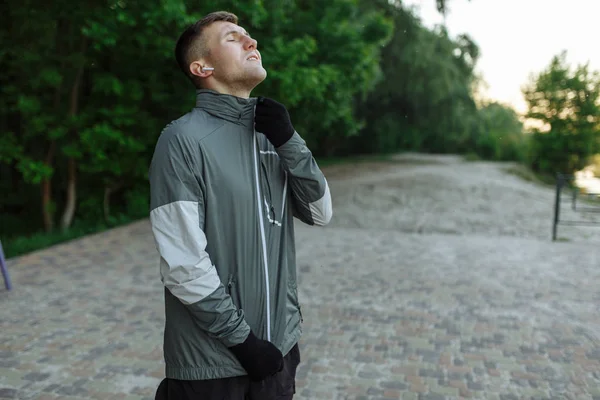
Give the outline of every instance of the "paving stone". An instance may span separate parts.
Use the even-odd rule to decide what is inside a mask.
[[[25,375],[24,375],[22,379],[30,381],[34,381],[38,382],[43,381],[48,379],[51,375],[47,373],[37,373],[33,372]]]
[[[384,392],[385,391],[377,388],[371,387],[367,390],[367,394],[370,395],[376,395],[380,396],[383,395]]]
[[[425,369],[421,369],[419,372],[419,376],[424,377],[428,377],[440,379],[444,377],[444,376],[443,372],[437,370]]]
[[[490,369],[496,369],[497,367],[497,363],[493,361],[485,361],[484,364],[485,368]]]
[[[446,400],[446,396],[436,393],[428,393],[426,394],[420,394],[419,396],[419,400]]]
[[[467,384],[467,386],[469,390],[478,391],[483,391],[484,389],[483,384],[479,382],[468,381]]]
[[[381,373],[374,371],[362,371],[358,373],[358,376],[361,378],[369,379],[381,377]]]
[[[451,397],[455,397],[459,396],[460,392],[459,388],[450,387],[444,386],[439,386],[434,389],[431,390],[442,395],[448,396]]]
[[[12,399],[16,398],[17,394],[17,390],[12,388],[0,388],[0,398]]]
[[[390,389],[405,390],[409,387],[405,383],[396,381],[386,381],[381,383],[381,386],[385,388]]]

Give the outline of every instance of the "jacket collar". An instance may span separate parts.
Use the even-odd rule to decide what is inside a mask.
[[[256,103],[256,98],[250,98],[246,99],[227,94],[222,94],[213,90],[205,89],[198,89],[196,92],[196,107],[201,109],[216,117],[235,123],[245,125],[253,124],[254,120],[254,107]]]

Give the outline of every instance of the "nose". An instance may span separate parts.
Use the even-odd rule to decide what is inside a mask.
[[[245,45],[245,49],[256,49],[258,44],[257,40],[254,39],[250,37],[246,37]]]

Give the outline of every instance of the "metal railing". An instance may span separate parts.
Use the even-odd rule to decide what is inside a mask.
[[[598,207],[582,206],[578,204],[578,200],[582,195],[592,199],[600,200],[600,194],[598,193],[588,193],[582,194],[580,189],[576,186],[573,183],[575,179],[574,175],[557,174],[554,210],[554,214],[552,230],[552,240],[556,242],[557,236],[558,225],[583,226],[600,226],[600,222],[579,220],[561,220],[561,205],[563,189],[571,191],[571,210],[575,212],[596,213],[600,213],[600,202],[599,200]]]
[[[7,269],[6,262],[1,242],[0,243],[0,269],[2,273],[4,279],[6,290],[10,291],[12,287],[10,276]]]

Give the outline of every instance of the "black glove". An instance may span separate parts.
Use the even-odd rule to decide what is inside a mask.
[[[279,372],[283,369],[283,355],[276,346],[269,342],[258,338],[251,332],[246,340],[242,343],[229,348],[233,353],[247,372],[251,380],[256,381],[260,381]]]
[[[273,145],[276,148],[282,145],[292,137],[295,131],[288,112],[284,105],[272,99],[258,96],[255,113],[255,129],[264,134]]]

